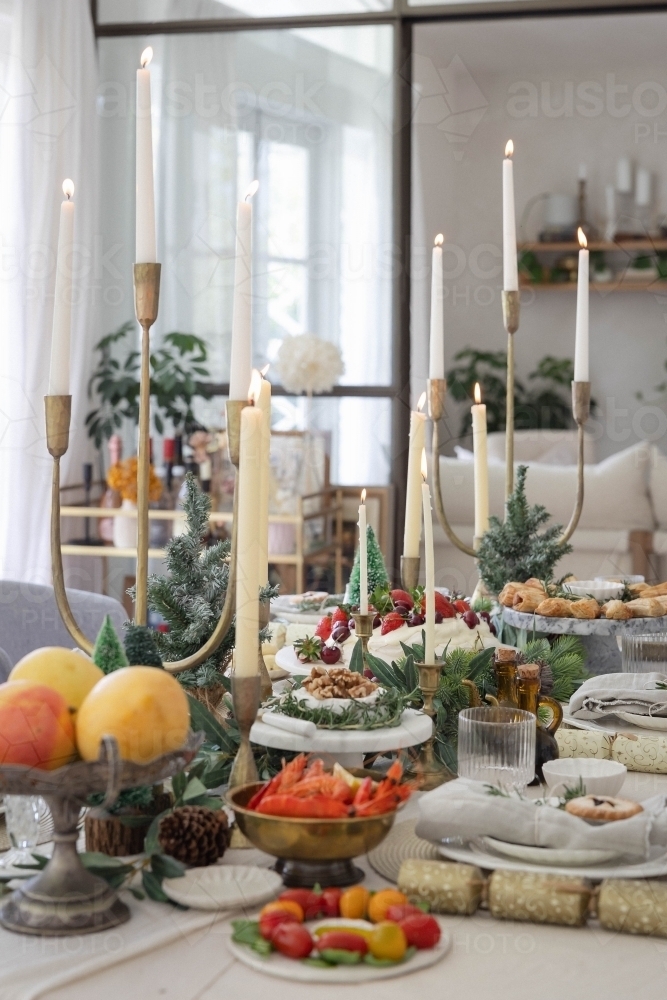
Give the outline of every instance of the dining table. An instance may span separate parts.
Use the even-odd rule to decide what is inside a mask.
[[[248,967],[228,951],[229,921],[243,914],[180,910],[163,903],[136,900],[126,891],[123,895],[133,914],[128,923],[102,933],[56,939],[19,935],[0,928],[0,1000],[237,1000],[337,1000],[354,989],[347,985],[298,982],[273,977]],[[482,908],[473,916],[440,916],[443,930],[451,936],[451,948],[442,960],[429,968],[361,986],[368,998],[403,1000],[407,997],[485,1000],[534,1000],[541,995],[554,995],[566,1000],[664,1000],[667,977],[667,939],[629,935],[602,930],[594,920],[579,928],[497,920]],[[667,795],[667,775],[629,772],[621,795],[639,801],[660,793]],[[220,863],[271,866],[275,859],[253,848],[228,850]],[[372,891],[391,885],[372,868],[366,856],[356,860],[365,873],[364,884]],[[420,793],[416,793],[397,817],[397,823],[416,820]],[[543,789],[528,789],[531,795],[543,794]]]

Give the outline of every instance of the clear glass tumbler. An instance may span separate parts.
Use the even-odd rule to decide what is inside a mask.
[[[6,795],[4,799],[6,825],[12,848],[2,858],[0,862],[4,867],[11,867],[20,864],[34,864],[32,853],[38,842],[40,830],[40,818],[46,807],[42,797],[36,796]]]
[[[655,672],[667,674],[667,632],[625,634],[621,636],[622,671],[630,673]]]
[[[532,713],[514,708],[478,707],[459,711],[458,750],[458,775],[498,787],[506,791],[524,791],[535,775],[536,719]]]

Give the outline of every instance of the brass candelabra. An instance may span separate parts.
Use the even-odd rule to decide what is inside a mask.
[[[442,663],[428,664],[415,664],[418,672],[420,689],[422,693],[424,713],[430,717],[433,727],[432,735],[421,747],[418,758],[411,764],[408,772],[410,776],[419,780],[420,788],[426,791],[431,790],[446,782],[455,778],[455,774],[435,756],[435,721],[436,711],[434,705],[434,697],[437,692],[440,680],[442,667]]]

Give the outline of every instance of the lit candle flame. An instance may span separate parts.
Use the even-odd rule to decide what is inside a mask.
[[[424,391],[419,398],[417,405],[417,411],[420,412],[422,411],[426,402],[426,392]]]
[[[427,464],[426,453],[425,449],[422,449],[421,462],[421,475],[425,483],[427,479]]]
[[[244,197],[244,201],[248,201],[253,197],[257,191],[259,187],[259,180],[255,179],[251,183],[248,188]]]
[[[505,156],[508,158],[512,158],[514,150],[514,145],[511,139],[507,143],[505,149]]]
[[[148,46],[142,53],[140,61],[141,68],[146,69],[152,60],[153,56],[153,50],[152,46]]]
[[[261,373],[262,378],[265,378],[270,368],[270,363],[268,363],[261,369]]]
[[[474,399],[476,404],[481,404],[481,391],[479,383],[475,383],[474,392]]]
[[[444,236],[442,233],[438,233],[440,234],[437,234],[434,240],[434,245],[437,246],[442,246],[444,242]]]
[[[365,487],[361,493],[361,504],[365,504],[366,502],[366,496],[367,492]]]
[[[587,248],[587,239],[581,227],[579,227],[577,231],[578,241],[581,248]]]
[[[257,369],[253,369],[248,394],[248,401],[253,404],[257,404],[260,394],[262,377],[260,373]]]
[[[63,181],[62,187],[63,193],[69,201],[73,196],[75,188],[74,184],[72,180],[68,178]]]

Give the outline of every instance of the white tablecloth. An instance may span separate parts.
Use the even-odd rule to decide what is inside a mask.
[[[556,992],[565,1000],[664,1000],[667,969],[667,940],[620,935],[593,928],[572,929],[492,920],[486,911],[472,917],[443,917],[453,937],[454,947],[442,963],[409,977],[387,980],[365,990],[369,1000],[403,1000],[407,997],[454,998],[469,997],[473,1000],[535,1000],[536,994]],[[344,987],[288,983],[252,971],[229,956],[222,939],[223,920],[187,935],[179,936],[167,945],[77,981],[39,994],[46,1000],[264,1000],[340,1000]],[[30,939],[0,930],[0,973],[27,964],[37,972],[37,955],[55,947],[53,942]],[[622,795],[639,800],[667,790],[667,776],[629,773]],[[83,963],[105,935],[92,935],[86,938],[67,939],[73,968]],[[256,851],[232,851],[224,857],[230,863],[271,862]],[[360,864],[368,873],[365,883],[369,888],[379,888],[386,884],[361,858]],[[129,943],[140,924],[137,919],[114,931]],[[0,975],[0,1000],[8,1000],[13,995],[7,991],[5,975]],[[416,811],[410,802],[401,818],[413,818]]]

